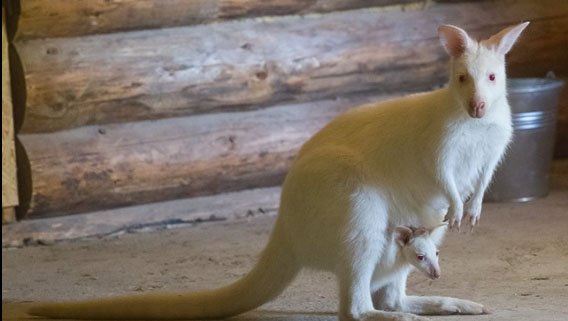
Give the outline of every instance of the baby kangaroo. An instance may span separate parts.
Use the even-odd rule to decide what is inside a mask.
[[[428,230],[439,226],[446,217],[451,227],[459,227],[463,219],[473,226],[479,221],[484,192],[512,136],[511,116],[506,91],[505,54],[511,49],[528,22],[507,28],[483,41],[472,40],[463,29],[448,25],[441,26],[438,31],[442,45],[450,57],[448,86],[440,89],[356,108],[338,117],[312,137],[301,149],[284,182],[278,217],[270,239],[257,264],[247,275],[229,286],[209,291],[174,294],[158,294],[40,305],[29,311],[34,315],[62,318],[89,319],[185,319],[224,318],[251,310],[278,296],[303,267],[330,271],[337,276],[339,288],[339,317],[341,321],[425,320],[415,314],[482,314],[484,310],[481,304],[455,298],[407,295],[405,288],[410,268],[392,268],[392,236],[388,226],[420,226]],[[419,264],[418,269],[427,269]]]
[[[430,230],[423,228],[417,228],[401,226],[395,228],[395,236],[396,244],[399,248],[398,260],[404,264],[400,267],[404,267],[412,266],[423,273],[431,279],[438,279],[441,275],[440,267],[438,261],[439,251],[437,247],[440,243],[446,228],[445,224]]]

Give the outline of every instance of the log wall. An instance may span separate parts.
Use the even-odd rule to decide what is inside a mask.
[[[41,38],[70,37],[116,32],[204,24],[239,18],[273,16],[314,14],[368,7],[389,8],[393,6],[400,9],[424,6],[427,1],[419,0],[169,0],[165,1],[145,0],[21,0],[18,9],[21,13],[18,23],[17,38],[24,40]]]
[[[18,136],[22,143],[22,200],[26,200],[18,212],[21,217],[38,217],[69,214],[121,206],[280,184],[288,166],[302,142],[337,114],[361,102],[410,91],[427,90],[445,83],[447,58],[439,44],[435,29],[442,23],[458,24],[476,36],[488,36],[508,25],[529,19],[532,23],[509,57],[509,73],[513,76],[541,76],[551,69],[562,78],[568,76],[568,67],[564,47],[568,40],[568,2],[559,0],[457,1],[352,0],[315,1],[163,1],[21,0],[13,11],[17,12],[11,32],[17,54],[13,62],[14,89]]]
[[[60,215],[136,204],[188,197],[200,196],[263,186],[275,186],[281,183],[288,167],[301,144],[336,115],[364,101],[360,99],[342,99],[283,106],[249,112],[210,114],[201,116],[168,118],[159,120],[92,126],[46,134],[34,134],[22,135],[22,142],[26,148],[33,173],[31,189],[33,196],[26,212],[34,216]],[[60,203],[65,199],[65,207]],[[368,102],[372,97],[363,100]]]
[[[568,16],[558,15],[558,8],[531,1],[518,1],[516,6],[489,4],[501,10],[489,11],[488,6],[468,3],[433,6],[425,11],[397,12],[353,11],[306,18],[295,17],[268,21],[249,21],[201,26],[73,38],[43,39],[16,42],[16,46],[21,58],[27,93],[25,105],[16,107],[24,111],[22,133],[57,131],[85,125],[184,116],[194,114],[266,107],[285,101],[306,101],[377,89],[384,91],[427,89],[430,85],[442,83],[446,77],[446,57],[437,40],[436,29],[444,16],[479,35],[488,35],[525,17],[533,21],[530,31],[511,57],[510,65],[513,75],[543,75],[550,66],[555,66],[559,74],[568,74],[563,51],[554,49],[568,42],[568,34],[557,25],[568,25]]]

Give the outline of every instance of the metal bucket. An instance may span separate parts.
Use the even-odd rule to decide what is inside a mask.
[[[492,201],[510,201],[523,202],[546,196],[549,191],[549,175],[553,154],[556,126],[557,111],[560,95],[564,82],[560,80],[549,78],[521,78],[508,80],[508,98],[511,106],[514,131],[513,140],[505,156],[504,160],[495,173],[493,180],[485,195],[485,200]]]

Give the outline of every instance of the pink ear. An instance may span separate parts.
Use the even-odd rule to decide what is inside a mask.
[[[507,54],[511,49],[518,38],[522,32],[529,24],[529,22],[525,22],[520,24],[513,26],[508,27],[486,40],[482,41],[482,44],[489,48],[494,50],[503,55]]]
[[[470,45],[471,40],[465,31],[462,29],[452,25],[443,25],[438,28],[438,32],[440,40],[447,53],[454,58],[460,57]]]
[[[397,243],[398,244],[402,247],[408,244],[412,235],[413,235],[413,231],[409,228],[404,226],[399,226],[395,228],[395,239]]]
[[[422,227],[418,227],[420,228],[415,228],[413,231],[413,236],[428,235],[429,233],[429,232],[426,228]]]

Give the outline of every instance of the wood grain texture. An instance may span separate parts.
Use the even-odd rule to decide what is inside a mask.
[[[16,221],[16,212],[15,207],[3,207],[2,210],[2,224],[8,224],[12,223]]]
[[[8,56],[8,42],[6,34],[5,21],[5,13],[3,8],[2,15],[2,208],[10,208],[18,205],[18,190],[14,138],[13,109],[11,95],[10,76]],[[3,222],[11,217],[9,215],[5,217],[3,209]]]
[[[19,207],[21,217],[43,217],[106,209],[123,206],[220,193],[264,186],[275,186],[281,184],[288,167],[302,143],[338,114],[355,105],[378,98],[366,96],[359,98],[324,101],[288,106],[282,106],[256,111],[195,116],[101,126],[91,126],[48,134],[35,134],[19,135],[27,153],[31,175],[29,204]]]
[[[25,109],[22,133],[49,132],[86,125],[122,122],[216,112],[263,108],[280,102],[318,100],[355,92],[376,91],[419,90],[443,83],[446,78],[447,58],[437,40],[436,29],[441,22],[457,23],[476,35],[488,36],[506,26],[526,19],[533,21],[519,45],[511,53],[509,66],[513,75],[543,75],[552,68],[560,75],[568,73],[568,63],[563,46],[568,42],[568,2],[552,0],[540,1],[515,0],[506,2],[437,4],[422,11],[398,12],[376,12],[372,10],[360,10],[306,17],[291,17],[258,21],[244,21],[200,26],[75,38],[65,38],[24,41],[17,43],[26,82],[27,104],[18,108]]]
[[[269,187],[222,194],[141,205],[94,212],[80,215],[73,215],[35,220],[23,220],[18,223],[2,227],[2,247],[15,247],[38,244],[43,245],[65,240],[93,237],[115,236],[122,233],[160,230],[171,227],[190,226],[202,223],[224,221],[248,220],[252,218],[277,214],[281,189],[277,187]],[[551,173],[552,193],[544,202],[539,201],[529,204],[515,204],[511,203],[496,205],[503,209],[500,213],[512,213],[507,215],[511,218],[517,217],[519,207],[534,206],[534,208],[524,211],[528,213],[535,211],[527,216],[533,219],[536,212],[545,212],[549,214],[551,206],[558,208],[557,212],[566,205],[566,190],[568,190],[568,160],[554,160]],[[506,222],[508,218],[504,218],[501,222]],[[29,317],[22,315],[22,320]],[[502,215],[489,215],[494,217]]]
[[[232,19],[265,16],[317,13],[368,7],[398,6],[399,11],[407,4],[413,3],[417,6],[425,6],[426,0],[165,0],[62,0],[21,0],[20,13],[17,30],[16,38],[23,40],[42,38],[67,37],[135,30],[183,26],[215,22]]]
[[[71,240],[89,237],[116,236],[125,233],[195,225],[208,222],[244,220],[269,215],[276,215],[279,204],[280,193],[281,189],[277,187],[268,187],[221,194],[140,205],[93,212],[85,214],[35,220],[24,220],[15,225],[5,226],[2,230],[2,247],[41,244],[49,244],[63,240]]]

